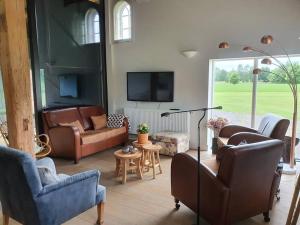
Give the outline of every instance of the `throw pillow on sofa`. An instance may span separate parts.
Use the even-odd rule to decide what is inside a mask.
[[[106,114],[104,114],[100,116],[92,116],[91,119],[93,124],[94,130],[99,130],[104,128],[107,127],[107,118]]]
[[[68,123],[59,123],[60,126],[74,126],[78,128],[80,133],[84,133],[84,129],[79,121],[80,120],[76,120],[76,121]]]
[[[107,127],[112,128],[119,128],[123,126],[124,120],[126,118],[127,118],[125,115],[121,114],[111,114],[108,116],[107,123]]]

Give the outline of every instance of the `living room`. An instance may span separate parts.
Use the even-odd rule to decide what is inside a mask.
[[[300,32],[298,28],[300,0],[226,1],[166,0],[0,0],[0,14],[3,21],[0,25],[0,58],[2,78],[0,88],[1,126],[2,141],[0,159],[1,163],[0,196],[4,224],[92,224],[96,222],[106,224],[266,224],[297,224],[300,206],[298,173],[299,131],[297,120],[297,88],[300,58]]]

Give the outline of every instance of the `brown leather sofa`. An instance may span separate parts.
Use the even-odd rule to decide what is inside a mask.
[[[272,208],[273,201],[276,190],[278,176],[276,172],[276,168],[282,154],[284,143],[279,140],[270,140],[258,143],[235,146],[225,146],[223,157],[219,161],[215,159],[200,162],[200,193],[199,197],[200,203],[200,216],[212,225],[229,225],[234,223],[257,215],[263,213],[265,217],[265,221],[270,221],[269,212]],[[186,153],[181,153],[174,156],[171,167],[171,192],[175,199],[177,210],[179,207],[179,201],[197,213],[197,169],[198,163],[196,159]]]
[[[48,110],[43,112],[42,115],[44,128],[44,132],[49,135],[51,145],[52,149],[51,156],[73,159],[77,164],[81,158],[101,151],[121,144],[125,144],[128,140],[128,122],[126,118],[124,121],[123,127],[119,128],[104,128],[100,130],[94,130],[91,118],[93,116],[98,116],[104,114],[104,110],[99,106],[87,106],[83,107],[76,107],[53,110]],[[60,126],[59,124],[66,123],[70,123],[77,120],[80,122],[84,129],[84,133],[80,134],[79,129],[73,126]]]
[[[267,138],[283,140],[285,136],[290,123],[290,120],[271,114],[267,114],[261,121],[258,130],[242,126],[236,125],[228,125],[221,129],[219,134],[219,138],[224,144],[228,144],[234,141],[228,141],[233,137],[237,145],[238,144],[245,139],[248,139],[247,143],[254,143],[262,140],[261,136],[267,137]],[[238,137],[234,137],[233,136],[238,134]]]

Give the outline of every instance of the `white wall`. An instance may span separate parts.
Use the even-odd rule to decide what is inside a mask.
[[[221,50],[217,48],[218,43],[225,40],[238,44],[249,44],[261,47],[258,43],[261,36],[265,34],[271,34],[282,42],[287,48],[290,53],[300,53],[300,14],[300,0],[253,0],[249,1],[241,0],[152,0],[142,3],[131,0],[133,15],[134,36],[132,42],[116,43],[112,41],[112,32],[107,32],[108,68],[109,111],[120,111],[123,107],[136,106],[134,102],[126,102],[126,72],[130,71],[165,70],[175,70],[175,103],[161,103],[160,109],[167,109],[174,107],[186,109],[208,106],[209,63],[210,58],[241,57],[248,56],[235,47],[228,50]],[[196,122],[200,115],[195,112],[192,117],[192,147],[197,147],[196,130]],[[199,54],[196,58],[188,59],[181,55],[180,51],[186,49],[199,49]],[[111,12],[107,17],[107,29],[113,30],[111,16],[114,0],[107,0],[107,9]],[[137,107],[152,108],[158,108],[158,103],[139,103]],[[206,129],[202,129],[202,148],[206,148]],[[272,53],[280,54],[279,50]]]

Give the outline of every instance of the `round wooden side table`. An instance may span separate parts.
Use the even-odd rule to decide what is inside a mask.
[[[151,170],[152,168],[153,175],[153,179],[157,178],[156,177],[156,173],[155,168],[158,167],[161,175],[162,173],[162,171],[160,161],[160,157],[159,153],[162,148],[160,145],[154,144],[155,145],[150,144],[152,145],[146,145],[143,147],[144,151],[144,157],[143,164],[142,168],[146,167],[148,172],[150,168]]]
[[[142,178],[141,166],[142,152],[138,151],[137,152],[132,154],[130,153],[123,153],[122,149],[117,151],[113,153],[116,159],[116,175],[118,178],[121,174],[122,172],[122,182],[124,185],[127,181],[127,172],[130,171],[135,170],[138,177],[138,178],[142,179],[143,177]]]

